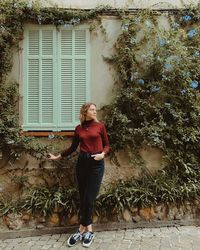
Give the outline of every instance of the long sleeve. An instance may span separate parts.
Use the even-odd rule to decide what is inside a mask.
[[[89,153],[94,154],[94,153],[103,152],[106,154],[109,152],[110,148],[107,134],[106,129],[103,123],[92,120],[93,121],[88,121],[84,122],[84,124],[79,125],[76,127],[74,137],[70,147],[69,147],[61,152],[61,157],[65,157],[69,155],[75,151],[79,145],[80,143],[80,152],[85,152]]]
[[[103,145],[103,151],[106,155],[110,150],[110,148],[107,134],[106,129],[104,124],[102,122],[102,131],[101,132],[103,133],[101,133]]]
[[[70,147],[66,149],[61,152],[61,157],[65,157],[71,154],[75,151],[76,151],[76,150],[78,146],[80,141],[79,138],[79,136],[80,135],[76,134],[76,130],[75,132],[75,136],[74,134],[73,140]]]

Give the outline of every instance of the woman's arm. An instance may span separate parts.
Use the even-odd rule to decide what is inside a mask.
[[[103,152],[101,152],[105,155],[110,151],[109,140],[108,142],[108,137],[105,126],[102,122],[102,129],[101,134],[103,146]]]
[[[50,153],[48,155],[48,159],[53,160],[59,160],[59,159],[67,156],[73,153],[77,148],[79,144],[79,136],[76,132],[76,131],[75,129],[75,134],[73,138],[73,140],[70,147],[62,151],[60,154],[56,156]]]
[[[96,160],[100,160],[104,158],[105,155],[109,152],[110,148],[107,134],[106,129],[104,124],[102,122],[101,138],[102,138],[103,150],[101,153],[92,155],[90,156],[92,157]]]
[[[65,157],[73,153],[77,148],[79,144],[79,137],[76,133],[75,136],[74,135],[72,143],[70,147],[62,151],[60,155],[61,157]]]

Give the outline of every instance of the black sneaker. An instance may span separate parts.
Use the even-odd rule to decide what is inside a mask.
[[[82,241],[83,241],[85,236],[87,232],[83,232],[82,235]]]
[[[89,247],[91,244],[94,238],[94,233],[92,232],[87,232],[85,235],[84,233],[83,244],[82,243],[83,247]]]
[[[78,242],[76,241],[82,240],[82,236],[83,237],[79,230],[77,230],[76,233],[70,236],[67,241],[67,245],[71,247],[72,246],[73,246]]]

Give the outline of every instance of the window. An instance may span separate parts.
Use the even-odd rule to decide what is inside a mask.
[[[24,64],[23,93],[23,130],[42,131],[48,130],[52,131],[73,130],[75,125],[79,122],[79,111],[82,104],[90,99],[89,76],[89,31],[85,28],[75,28],[71,30],[62,28],[59,29],[53,26],[31,25],[25,27],[24,38],[24,56],[23,60]]]

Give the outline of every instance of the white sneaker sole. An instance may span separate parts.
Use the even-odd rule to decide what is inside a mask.
[[[70,236],[67,241],[67,246],[72,247],[77,244],[77,242],[82,240],[82,238],[78,239],[74,244],[70,244]]]
[[[68,247],[72,247],[72,246],[76,245],[77,241],[73,244],[70,244],[69,240],[70,242],[70,239],[67,240],[67,245]]]

